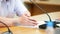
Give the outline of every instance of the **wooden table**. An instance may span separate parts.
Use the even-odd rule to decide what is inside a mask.
[[[45,31],[41,29],[32,28],[20,27],[10,27],[10,28],[13,33],[14,34],[45,34]],[[0,34],[3,32],[4,32],[8,29],[6,28],[0,28]]]
[[[40,21],[45,21],[49,20],[48,16],[45,14],[42,14],[38,15],[32,16],[35,20]],[[60,18],[60,11],[55,12],[49,13],[48,13],[50,16],[52,20],[56,20],[56,19]]]
[[[45,30],[40,29],[32,28],[20,27],[22,26],[18,27],[20,26],[16,26],[14,27],[10,27],[10,28],[13,33],[14,34],[46,34]],[[44,14],[41,15],[31,16],[38,21],[41,21],[48,20],[48,17]],[[49,13],[49,14],[52,18],[53,19],[59,18],[60,17],[59,13],[60,15],[60,12],[56,12],[52,13]],[[3,32],[7,31],[7,28],[0,28],[0,34]]]
[[[43,4],[54,5],[60,5],[60,1],[59,3],[60,0],[49,0],[45,1],[37,0],[33,0],[38,4]],[[24,0],[25,3],[31,3],[30,0]]]
[[[35,3],[39,5],[41,8],[49,13],[51,12],[55,12],[60,11],[60,0],[53,0],[43,1],[35,0]],[[37,15],[45,13],[33,4],[33,3],[28,0],[24,0],[25,4],[29,7],[27,7],[30,11],[32,15]]]

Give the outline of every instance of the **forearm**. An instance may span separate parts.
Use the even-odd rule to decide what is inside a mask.
[[[19,21],[18,18],[10,18],[0,17],[0,21],[1,21],[7,25],[10,26],[14,26],[14,25],[15,20],[17,23]],[[0,26],[4,26],[4,25],[0,23]]]

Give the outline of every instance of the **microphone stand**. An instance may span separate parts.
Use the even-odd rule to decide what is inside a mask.
[[[8,31],[1,33],[4,34],[13,34],[7,25],[1,21],[0,22],[1,23],[7,27]]]
[[[53,27],[53,28],[60,27],[56,25],[56,24],[60,23],[60,22],[53,21],[52,21],[51,17],[50,16],[47,12],[47,11],[44,10],[32,0],[29,1],[31,2],[37,7],[41,10],[48,16],[49,20],[49,22],[47,23],[45,20],[46,24],[40,25],[39,24],[39,28],[44,29],[46,29],[47,26],[50,21],[52,23],[53,22]]]

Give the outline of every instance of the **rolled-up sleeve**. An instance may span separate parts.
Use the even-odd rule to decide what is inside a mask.
[[[21,16],[24,12],[28,11],[27,8],[26,8],[21,0],[15,0],[15,6],[14,10],[18,16]]]

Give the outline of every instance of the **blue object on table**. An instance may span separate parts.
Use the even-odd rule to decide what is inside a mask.
[[[53,24],[54,21],[45,21],[47,25],[47,27],[53,27],[54,26],[54,22]]]

